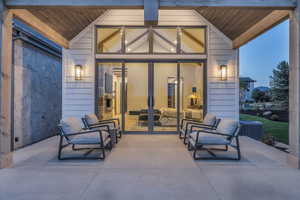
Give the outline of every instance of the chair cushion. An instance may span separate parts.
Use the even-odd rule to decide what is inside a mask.
[[[83,126],[82,127],[82,122],[79,118],[71,117],[70,118],[62,119],[60,123],[61,126],[65,134],[76,133],[74,132],[79,132],[81,131]]]
[[[219,124],[216,131],[224,134],[232,135],[232,136],[234,135],[237,128],[238,128],[239,122],[237,120],[229,119],[222,119]]]
[[[210,113],[206,114],[206,115],[203,121],[203,124],[212,126],[215,125],[216,121],[216,116]]]
[[[91,132],[93,133],[88,133],[80,135],[77,135],[69,140],[73,144],[99,144],[101,140],[100,137],[99,132]],[[109,136],[108,132],[104,131],[102,131],[102,136],[104,141],[106,141]]]
[[[211,134],[203,132],[201,132],[199,133],[198,142],[196,143],[204,145],[228,145],[230,142],[226,137],[218,135]],[[197,134],[197,132],[192,132],[190,135],[190,139],[189,139],[192,144],[195,145]]]
[[[89,115],[85,115],[85,118],[87,122],[89,125],[98,123],[99,122],[98,117],[94,114],[87,114]]]

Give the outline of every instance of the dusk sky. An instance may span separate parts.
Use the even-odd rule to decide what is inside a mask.
[[[288,61],[289,57],[289,22],[285,21],[257,38],[253,40],[244,46],[240,48],[240,76],[247,76],[257,81],[255,84],[255,87],[262,86],[269,86],[269,78],[272,74],[272,70],[278,65],[278,63],[284,60]]]

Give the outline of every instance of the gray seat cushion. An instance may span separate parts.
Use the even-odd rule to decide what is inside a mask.
[[[239,121],[231,119],[222,119],[219,124],[216,130],[217,132],[225,134],[231,135],[233,136],[236,132],[237,129],[239,125]]]
[[[89,125],[98,123],[99,122],[98,117],[94,114],[87,114],[89,115],[85,115],[85,118],[87,122]]]
[[[101,122],[101,120],[99,121],[96,115],[94,114],[87,114],[89,115],[85,115],[85,118],[87,122],[90,126],[92,124],[96,124],[100,122]],[[110,130],[114,130],[115,128],[113,123],[111,122],[106,122],[109,127]],[[107,130],[104,128],[100,128],[100,130]]]
[[[203,124],[211,126],[215,125],[217,118],[216,120],[216,116],[210,113],[207,113],[203,121]]]
[[[60,125],[63,130],[65,134],[67,134],[79,132],[81,131],[83,126],[82,127],[82,122],[79,118],[69,117],[71,118],[62,119],[60,123]]]
[[[99,144],[101,141],[100,137],[99,132],[94,132],[92,133],[88,133],[76,136],[71,139],[70,138],[70,143],[75,144]],[[102,136],[105,143],[106,141],[109,136],[108,132],[104,131],[102,131]]]
[[[226,145],[230,144],[230,141],[225,137],[218,135],[211,134],[203,132],[201,132],[199,133],[198,142],[196,143],[204,145]],[[194,132],[190,134],[190,139],[189,139],[192,145],[195,145],[197,134],[197,132]]]

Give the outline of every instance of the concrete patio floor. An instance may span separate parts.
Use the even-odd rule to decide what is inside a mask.
[[[247,137],[241,137],[241,145],[243,158],[240,162],[232,161],[194,161],[189,153],[176,135],[125,135],[113,151],[109,153],[105,161],[90,161],[84,160],[78,161],[58,161],[56,158],[58,138],[54,137],[17,151],[14,155],[14,168],[0,170],[0,200],[90,200],[94,199],[105,200],[115,200],[119,199],[126,200],[167,200],[198,199],[221,200],[248,200],[252,199],[267,200],[298,200],[300,196],[300,170],[290,168],[285,164],[286,154]]]

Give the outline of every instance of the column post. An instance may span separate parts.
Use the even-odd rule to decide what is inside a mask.
[[[297,6],[294,11],[290,11],[290,58],[289,62],[290,66],[289,81],[289,135],[290,155],[288,156],[288,160],[289,164],[297,168],[300,168],[300,156],[299,152],[300,148],[300,142],[299,138],[300,128],[300,61],[300,28],[300,8],[299,6],[300,0],[297,0]]]
[[[0,43],[1,47],[0,52],[1,55],[0,60],[0,168],[7,168],[12,166],[11,138],[11,93],[11,86],[12,82],[11,78],[12,60],[12,14],[9,9],[5,8],[4,1],[0,1]]]

